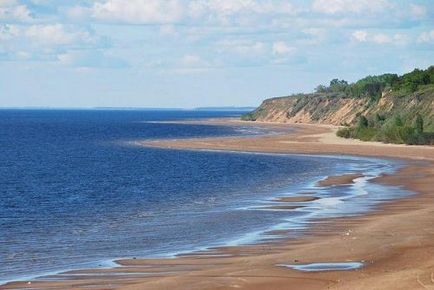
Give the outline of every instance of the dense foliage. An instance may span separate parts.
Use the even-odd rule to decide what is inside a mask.
[[[430,85],[434,85],[434,66],[431,66],[425,70],[416,69],[409,73],[399,76],[396,74],[385,74],[377,76],[369,76],[350,84],[344,80],[335,79],[331,81],[329,86],[319,85],[316,89],[316,93],[341,93],[347,96],[356,98],[367,97],[371,98],[373,100],[378,100],[381,96],[382,93],[386,91],[395,92],[399,94],[406,94],[415,92],[423,86]]]
[[[357,124],[351,127],[340,129],[337,134],[342,137],[349,138],[354,138],[366,141],[379,141],[389,143],[420,144],[434,144],[434,134],[424,130],[424,118],[419,113],[415,115],[407,113],[401,115],[397,114],[387,117],[378,113],[374,116],[360,116]],[[434,85],[434,65],[425,70],[416,69],[409,73],[399,76],[396,74],[385,74],[378,76],[369,76],[349,85],[344,81],[335,80],[331,81],[330,86],[326,87],[322,86],[316,89],[326,92],[335,92],[339,91],[344,93],[348,96],[357,98],[368,97],[372,101],[378,101],[384,92],[393,94],[399,96],[405,96]]]
[[[379,141],[387,143],[394,143],[414,145],[430,144],[434,144],[434,134],[429,132],[425,132],[424,127],[424,122],[422,116],[418,114],[414,120],[405,119],[399,115],[396,115],[386,118],[377,114],[374,118],[368,118],[364,116],[360,116],[357,125],[350,127],[346,127],[338,130],[337,135],[341,137],[359,139],[365,141]]]

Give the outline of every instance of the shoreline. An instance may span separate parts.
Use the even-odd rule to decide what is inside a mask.
[[[351,156],[387,158],[405,160],[429,160],[434,161],[434,146],[420,145],[388,144],[377,142],[367,142],[354,139],[348,139],[337,137],[335,134],[339,127],[334,125],[266,122],[257,122],[243,121],[231,118],[222,118],[197,121],[184,121],[180,123],[211,125],[222,125],[229,126],[234,125],[257,126],[277,130],[274,134],[238,136],[213,137],[168,139],[141,141],[135,141],[136,145],[147,147],[174,149],[203,150],[245,152],[262,153],[280,153],[316,155]],[[408,156],[403,156],[404,152]],[[387,149],[386,151],[380,149]]]
[[[356,179],[368,176],[360,173],[355,173],[335,172],[336,175],[326,175],[318,176],[311,180],[307,180],[304,186],[296,186],[297,190],[290,196],[283,192],[272,193],[273,197],[257,200],[257,204],[248,206],[246,209],[287,211],[306,207],[304,203],[323,199],[323,196],[319,197],[313,196],[322,190],[330,187],[348,185],[356,183]],[[200,246],[187,250],[163,253],[154,255],[137,255],[139,260],[146,259],[170,259],[188,256],[202,256],[201,252],[207,252],[207,255],[216,256],[208,252],[229,247],[241,247],[258,244],[265,244],[262,240],[265,236],[270,236],[268,240],[278,240],[283,238],[274,236],[279,236],[279,232],[285,232],[293,230],[288,228],[277,229],[272,228],[286,222],[277,223],[262,231],[247,233],[238,237],[228,238],[219,245],[205,246]],[[0,281],[0,289],[7,284],[11,284],[22,281],[34,281],[46,277],[54,277],[61,276],[65,273],[70,273],[83,270],[83,269],[98,270],[115,268],[120,266],[119,262],[130,260],[132,258],[118,258],[120,257],[86,262],[71,266],[62,270],[56,270],[34,274],[25,275]],[[214,150],[205,149],[202,151],[219,152],[228,152],[236,154],[275,155],[279,156],[310,157],[315,157],[314,155],[308,154],[249,152],[236,151]],[[369,160],[371,163],[375,158],[364,158],[356,156],[339,157],[339,158],[347,161],[351,160],[364,162]],[[328,159],[337,159],[338,157],[329,155],[321,155],[317,157]],[[258,237],[251,240],[243,238],[251,234],[256,235],[256,232]],[[360,172],[368,173],[367,168],[363,168]],[[401,164],[391,164],[391,167],[401,166]],[[302,223],[309,227],[309,222]],[[242,242],[234,242],[234,241],[246,240]],[[373,204],[374,208],[380,205]],[[286,205],[289,203],[297,205]],[[218,254],[219,257],[225,254]],[[310,188],[310,184],[315,188]],[[371,177],[370,180],[377,177]],[[309,187],[310,193],[306,187]],[[283,239],[289,239],[288,236]],[[319,218],[322,219],[330,219],[328,218]]]
[[[268,244],[263,244],[233,247],[220,247],[178,256],[173,259],[136,259],[115,261],[131,269],[122,269],[118,277],[107,277],[102,281],[96,277],[84,282],[112,284],[114,288],[137,289],[154,289],[158,286],[162,288],[189,289],[194,285],[202,289],[228,289],[232,288],[263,289],[299,289],[303,287],[310,289],[321,289],[327,287],[347,290],[350,284],[352,289],[364,288],[375,289],[370,283],[353,283],[360,280],[358,273],[371,274],[372,264],[368,261],[365,268],[355,271],[309,273],[275,267],[272,265],[304,261],[321,262],[319,258],[325,254],[317,249],[325,250],[335,242],[345,244],[346,238],[356,237],[354,233],[378,226],[377,218],[382,218],[388,221],[389,215],[405,215],[415,209],[430,191],[422,188],[415,181],[419,180],[430,185],[430,177],[434,176],[432,168],[434,157],[434,148],[410,148],[411,158],[405,158],[389,149],[386,158],[407,160],[407,164],[394,174],[375,178],[377,182],[394,185],[403,186],[419,194],[409,197],[391,201],[380,205],[380,209],[368,213],[360,217],[348,217],[332,219],[322,222],[308,230],[309,234],[305,237],[293,241],[289,239],[273,241]],[[147,146],[177,149],[238,151],[253,152],[259,148],[264,149],[257,152],[321,155],[330,155],[337,154],[330,146],[338,146],[343,154],[342,146],[370,147],[364,144],[335,144],[336,140],[327,135],[330,128],[311,125],[293,125],[297,128],[293,132],[276,135],[245,137],[236,137],[166,140],[151,141],[141,144]],[[37,282],[27,285],[22,282],[15,282],[0,286],[0,289],[27,288],[55,286],[72,288],[79,279],[67,282],[57,281],[42,285]],[[133,273],[140,266],[142,274],[150,269],[144,266],[154,265],[153,273],[162,273],[166,270],[176,270],[177,275],[134,278],[125,274],[127,272]],[[380,152],[373,152],[371,148],[366,148],[355,155],[349,152],[354,152],[354,148],[350,149],[347,155],[358,156],[383,157]],[[389,254],[393,256],[391,249],[386,249],[372,258],[376,265]],[[399,277],[394,277],[392,285],[385,287],[383,283],[379,289],[409,289],[398,287]],[[332,248],[328,252],[343,261],[348,260],[346,256]],[[352,260],[369,260],[360,253],[352,256]],[[386,148],[398,148],[407,152],[410,146],[391,147],[385,144]],[[85,273],[96,275],[101,270],[93,269]],[[411,160],[425,160],[428,164],[420,164]],[[411,279],[412,284],[421,286],[417,279]],[[102,272],[116,273],[116,267]],[[376,277],[379,283],[384,282],[384,277]],[[292,286],[287,284],[290,280],[298,282]],[[366,241],[362,248],[374,243]],[[210,277],[209,281],[204,281],[199,277]],[[347,279],[345,285],[336,280]],[[379,240],[391,238],[387,234]],[[295,259],[288,252],[302,258]],[[429,205],[434,209],[434,199]],[[85,269],[72,272],[84,273]],[[289,125],[273,124],[279,127]],[[407,202],[411,204],[410,208],[406,207]],[[425,171],[426,176],[422,176],[421,172]],[[318,150],[318,144],[324,145]],[[359,242],[359,238],[350,241]],[[234,272],[244,274],[236,276]],[[257,142],[248,145],[252,140]],[[408,180],[410,175],[414,180]],[[430,238],[434,235],[428,232]],[[359,251],[353,248],[354,253]]]

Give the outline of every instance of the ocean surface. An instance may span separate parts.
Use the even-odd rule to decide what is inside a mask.
[[[300,235],[316,218],[357,215],[373,209],[378,203],[409,194],[400,188],[394,188],[367,182],[383,172],[391,172],[400,166],[399,162],[365,158],[242,153],[210,151],[187,151],[145,148],[135,145],[134,141],[150,139],[250,135],[267,133],[264,128],[238,125],[230,126],[175,124],[169,121],[218,117],[239,116],[239,112],[117,110],[0,110],[0,281],[19,279],[76,268],[107,266],[113,259],[127,257],[165,256],[220,245],[236,245],[263,241],[269,231],[289,228],[292,236]],[[271,209],[274,197],[295,195],[300,192],[311,192],[320,199],[305,203],[303,208],[288,211]],[[326,175],[362,172],[365,176],[352,185],[318,188],[314,184]]]

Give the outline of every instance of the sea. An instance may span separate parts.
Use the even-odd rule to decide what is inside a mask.
[[[104,109],[84,110],[2,109],[0,113],[0,283],[80,268],[110,266],[115,259],[138,257],[171,257],[177,254],[206,249],[210,247],[259,243],[270,239],[270,232],[285,228],[289,238],[301,235],[318,219],[359,215],[375,209],[381,203],[411,194],[404,189],[368,182],[383,173],[392,173],[403,165],[398,161],[347,156],[319,156],[195,150],[177,150],[142,147],[137,141],[146,140],[228,136],[249,136],[279,133],[260,126],[234,124],[225,126],[182,122],[221,117],[239,117],[242,112],[233,111],[179,110],[118,110]],[[275,197],[296,195],[307,192],[319,198],[293,210],[280,210],[273,207]],[[354,184],[319,188],[315,183],[328,175],[363,173]]]

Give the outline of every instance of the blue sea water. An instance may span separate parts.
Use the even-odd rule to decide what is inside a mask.
[[[267,231],[291,227],[296,235],[298,230],[307,228],[311,219],[364,213],[380,202],[407,194],[396,187],[391,195],[389,188],[365,182],[381,173],[394,171],[399,164],[389,161],[363,158],[241,153],[210,151],[187,151],[136,147],[129,141],[168,138],[245,135],[266,133],[263,128],[237,125],[229,126],[178,124],[167,121],[235,116],[240,112],[115,110],[0,110],[0,281],[74,268],[99,265],[103,261],[122,257],[166,255],[213,246],[249,243],[260,240]],[[303,190],[312,192],[321,199],[305,204],[304,208],[292,211],[271,210],[272,197],[294,194]],[[314,182],[328,175],[363,171],[368,175],[352,185],[318,189]]]

